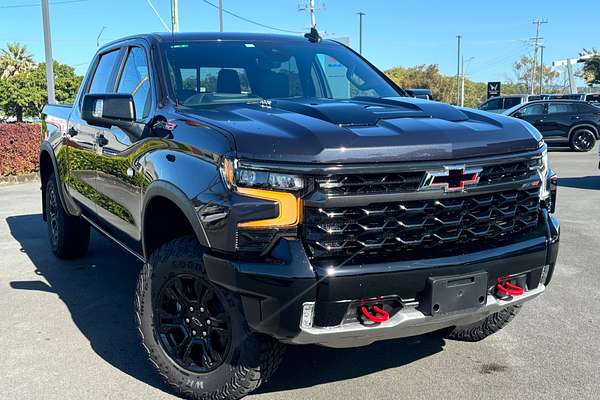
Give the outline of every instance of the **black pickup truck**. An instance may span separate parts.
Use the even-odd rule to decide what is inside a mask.
[[[44,107],[46,136],[40,155],[43,212],[53,253],[64,258],[83,256],[88,248],[91,226],[143,261],[135,299],[135,313],[142,341],[154,366],[184,397],[228,400],[244,396],[268,378],[278,366],[286,343],[347,347],[361,346],[380,340],[440,331],[447,338],[477,342],[505,326],[526,302],[543,293],[552,276],[558,251],[559,223],[554,214],[557,178],[548,165],[547,148],[537,129],[519,119],[412,98],[361,56],[342,44],[313,35],[303,37],[254,34],[179,33],[132,36],[109,44],[98,50],[73,105]]]

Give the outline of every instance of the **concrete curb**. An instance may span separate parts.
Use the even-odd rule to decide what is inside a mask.
[[[5,186],[18,184],[32,182],[39,181],[39,173],[32,173],[30,174],[19,175],[13,176],[0,176],[0,186]]]

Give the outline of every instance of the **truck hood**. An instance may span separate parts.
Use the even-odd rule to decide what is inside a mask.
[[[534,128],[519,120],[476,110],[458,108],[441,103],[413,98],[399,97],[381,99],[361,98],[341,101],[314,99],[275,100],[258,104],[232,104],[185,110],[186,114],[231,134],[236,146],[237,158],[249,160],[311,163],[363,163],[460,159],[532,150],[537,149],[541,137]]]

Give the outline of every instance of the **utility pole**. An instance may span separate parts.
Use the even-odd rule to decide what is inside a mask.
[[[540,58],[540,67],[539,86],[540,88],[539,92],[541,96],[543,93],[543,85],[544,65],[544,50],[545,46],[541,45],[543,46],[540,46],[541,53]]]
[[[456,105],[460,104],[460,86],[461,64],[461,41],[462,37],[461,35],[457,35],[458,44],[457,51],[457,65],[456,86]]]
[[[363,41],[362,43],[363,35],[363,16],[366,15],[364,12],[360,11],[356,13],[359,17],[359,54],[363,55],[362,54],[362,47]]]
[[[220,32],[224,32],[223,13],[223,0],[219,0],[219,16],[220,28]]]
[[[51,35],[48,0],[41,0],[43,22],[44,42],[45,50],[46,76],[47,84],[48,104],[56,104],[54,80],[53,63],[51,40]]]
[[[545,19],[543,20],[539,18],[532,23],[536,25],[536,35],[534,39],[533,37],[534,43],[534,53],[532,70],[531,83],[532,81],[531,88],[531,94],[534,94],[536,65],[537,59],[537,55],[538,47],[540,46],[539,42],[542,38],[539,36],[541,24],[546,24],[549,22]]]
[[[179,32],[179,0],[171,0],[171,16],[172,28],[172,32]]]
[[[464,63],[464,56],[461,56],[461,87],[460,106],[464,107],[465,84],[465,80]]]
[[[311,28],[316,28],[316,24],[315,7],[315,0],[310,0],[309,3],[309,9],[311,21]]]

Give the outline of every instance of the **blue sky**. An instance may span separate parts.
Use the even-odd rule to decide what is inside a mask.
[[[549,23],[542,26],[542,34],[546,46],[545,61],[574,56],[583,48],[600,47],[597,23],[600,17],[597,1],[507,0],[500,2],[466,1],[346,0],[317,0],[318,5],[326,4],[317,13],[318,28],[333,36],[348,36],[354,48],[358,48],[358,18],[355,13],[359,10],[365,11],[363,45],[364,55],[380,68],[434,63],[439,65],[442,72],[451,75],[456,73],[456,34],[463,34],[463,50],[466,60],[474,57],[466,66],[467,75],[478,81],[501,80],[512,77],[512,62],[532,49],[525,43],[536,33],[532,20],[538,17],[548,18]],[[96,49],[96,38],[102,27],[106,27],[99,42],[103,43],[124,36],[141,32],[164,31],[163,27],[145,0],[84,0],[65,4],[63,0],[50,0],[54,57],[59,61],[76,67],[78,73],[84,73],[90,60]],[[17,41],[25,43],[38,61],[44,59],[41,12],[36,0],[0,0],[0,47],[4,47],[6,42]],[[298,5],[308,0],[224,0],[225,8],[251,19],[280,28],[296,31],[306,31],[310,20],[307,12],[298,11]],[[217,10],[201,0],[180,0],[180,23],[182,31],[218,31]],[[225,31],[274,32],[237,19],[225,14]],[[151,0],[165,21],[170,22],[170,0]]]

